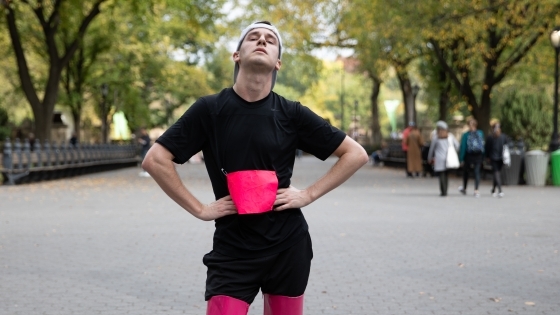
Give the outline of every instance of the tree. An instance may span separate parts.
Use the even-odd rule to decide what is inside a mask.
[[[355,51],[355,55],[359,61],[359,68],[366,73],[372,84],[370,99],[369,97],[371,114],[371,129],[373,145],[377,147],[381,146],[383,137],[381,131],[379,108],[378,101],[383,81],[382,74],[387,67],[387,63],[381,56],[382,52],[381,39],[376,29],[377,26],[375,21],[371,15],[372,11],[366,2],[358,1],[354,1],[349,3],[348,7],[345,7],[341,16],[338,38],[336,41],[342,46],[350,45]]]
[[[102,141],[107,141],[108,127],[115,111],[123,111],[131,129],[161,124],[168,125],[174,109],[184,103],[187,98],[210,92],[205,82],[206,75],[195,69],[196,59],[209,48],[217,36],[213,24],[221,15],[215,8],[224,1],[210,1],[193,0],[189,1],[146,1],[124,2],[98,18],[93,22],[78,51],[73,58],[63,79],[64,102],[72,111],[77,128],[83,104],[89,100],[93,101],[102,126]],[[154,102],[164,104],[164,110],[159,110],[156,115],[151,115],[149,105]],[[176,61],[179,52],[184,57],[184,61]]]
[[[80,140],[81,120],[82,111],[86,100],[85,93],[89,87],[91,76],[91,70],[100,55],[108,51],[111,47],[111,33],[114,37],[114,27],[107,23],[100,26],[92,25],[92,29],[89,34],[85,35],[76,53],[68,65],[65,69],[61,78],[62,92],[61,99],[62,103],[67,105],[70,110],[74,124],[74,131],[78,140]],[[68,33],[64,36],[70,36]]]
[[[410,63],[425,53],[422,47],[422,41],[414,28],[409,27],[410,18],[404,8],[406,4],[401,2],[392,3],[389,7],[385,1],[376,1],[354,0],[341,3],[341,17],[330,42],[339,47],[350,47],[354,49],[356,55],[373,83],[371,95],[372,125],[372,132],[375,137],[374,143],[380,144],[381,140],[379,120],[379,110],[377,102],[382,81],[382,75],[390,65],[395,69],[405,106],[404,122],[406,126],[409,121],[416,121],[415,101],[409,71]]]
[[[423,34],[428,41],[435,56],[468,106],[471,113],[479,122],[479,126],[484,130],[488,130],[491,112],[493,90],[514,68],[527,54],[543,35],[548,33],[550,25],[560,7],[559,1],[549,0],[537,1],[519,0],[468,1],[450,0],[443,2],[434,0],[414,3],[409,10],[415,10],[420,18],[418,27],[423,30]],[[445,58],[449,53],[451,58]]]
[[[107,0],[82,1],[72,0],[58,0],[46,2],[42,1],[27,1],[15,2],[7,0],[0,0],[0,6],[6,15],[6,20],[12,45],[17,63],[19,78],[22,89],[32,109],[35,120],[37,139],[50,139],[50,131],[52,124],[52,115],[58,98],[59,84],[63,70],[67,66],[77,50],[90,24],[101,11],[101,7]],[[37,45],[41,51],[48,59],[48,69],[44,86],[40,87],[32,77],[26,54],[31,49],[33,45]],[[61,25],[74,25],[74,35],[65,41],[60,35]],[[32,34],[26,33],[24,38],[21,33],[22,24],[37,30]],[[71,23],[76,16],[80,17],[79,22],[75,24]]]

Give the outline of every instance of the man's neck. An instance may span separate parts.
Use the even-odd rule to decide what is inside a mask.
[[[261,75],[242,76],[240,73],[233,87],[234,91],[243,99],[249,102],[253,102],[258,101],[268,96],[271,90],[271,74]]]

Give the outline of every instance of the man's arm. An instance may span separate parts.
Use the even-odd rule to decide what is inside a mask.
[[[293,187],[278,190],[276,200],[274,206],[281,205],[274,209],[277,211],[294,208],[300,208],[306,206],[340,185],[353,175],[358,169],[368,162],[369,158],[362,146],[347,136],[334,152],[339,159],[327,173],[313,184],[304,190],[300,190]]]
[[[183,208],[196,217],[202,220],[209,221],[228,215],[238,213],[230,196],[227,196],[207,205],[203,204],[189,192],[180,179],[177,173],[173,162],[174,156],[164,147],[158,143],[155,143],[148,152],[142,164],[143,169],[147,171],[167,195]]]

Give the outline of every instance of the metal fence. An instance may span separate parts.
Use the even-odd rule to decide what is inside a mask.
[[[4,182],[11,185],[28,182],[52,179],[108,170],[136,165],[140,161],[138,145],[128,144],[97,144],[91,145],[87,144],[74,146],[68,143],[53,143],[46,141],[42,144],[37,141],[32,147],[28,141],[21,142],[18,138],[13,143],[7,138],[4,144],[2,164],[0,170],[4,177]]]

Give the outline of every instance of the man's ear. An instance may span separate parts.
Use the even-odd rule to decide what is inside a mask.
[[[279,70],[281,68],[282,62],[279,58],[275,67],[276,70]]]
[[[238,62],[239,60],[239,51],[237,51],[233,53],[232,58],[234,62]]]

